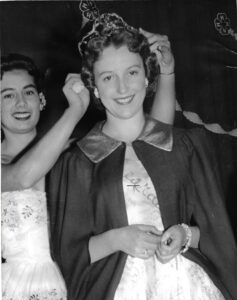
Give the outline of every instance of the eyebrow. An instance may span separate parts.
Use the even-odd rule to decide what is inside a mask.
[[[110,70],[112,71],[109,70],[107,71],[101,71],[103,72],[99,73],[99,77],[105,74],[109,73],[113,73],[115,71]],[[141,68],[141,65],[136,64],[134,65],[133,65],[127,68],[127,70],[128,70],[135,67],[140,68]]]
[[[36,89],[36,85],[32,84],[30,84],[25,86],[24,85],[23,89],[32,88]],[[2,90],[1,89],[1,94],[7,91],[13,91],[16,89],[12,88],[6,88]]]

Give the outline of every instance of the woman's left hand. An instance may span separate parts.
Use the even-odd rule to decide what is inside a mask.
[[[150,50],[156,54],[157,58],[160,68],[160,73],[165,74],[169,74],[174,72],[175,61],[171,49],[170,43],[168,37],[169,36],[164,35],[156,34],[143,30],[145,29],[140,28],[139,30],[141,34],[143,34],[147,39],[150,46]]]
[[[186,240],[186,234],[184,229],[179,225],[173,225],[164,232],[161,238],[160,244],[159,245],[156,251],[156,255],[159,261],[163,263],[167,263],[168,262],[179,254]]]

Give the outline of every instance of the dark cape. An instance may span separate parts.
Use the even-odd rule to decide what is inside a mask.
[[[76,146],[62,155],[52,170],[49,177],[48,194],[51,231],[51,240],[52,254],[61,269],[67,285],[69,300],[112,300],[120,280],[127,257],[126,253],[118,252],[91,264],[88,248],[88,242],[91,236],[100,234],[111,229],[128,225],[122,182],[124,159],[126,147],[125,143],[114,140],[103,134],[101,130],[101,125],[97,124],[87,136],[78,142]],[[200,241],[198,249],[190,249],[183,255],[203,267],[227,300],[237,300],[237,249],[225,208],[217,166],[214,159],[213,151],[205,131],[200,129],[187,130],[177,129],[149,118],[142,133],[137,140],[132,143],[135,151],[151,178],[157,194],[163,223],[165,228],[181,223],[200,227]]]

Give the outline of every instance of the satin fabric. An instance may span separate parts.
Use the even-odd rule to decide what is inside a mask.
[[[54,167],[50,175],[48,189],[50,209],[52,248],[55,258],[59,265],[66,281],[70,299],[96,299],[100,300],[112,299],[122,275],[127,256],[123,252],[118,252],[95,263],[91,264],[88,248],[88,242],[91,236],[99,234],[113,228],[118,228],[128,225],[122,182],[125,148],[125,143],[112,140],[101,132],[101,126],[96,126],[77,146],[64,153]],[[149,118],[143,131],[147,133],[145,138],[135,140],[132,144],[137,156],[144,166],[152,181],[159,201],[162,220],[164,228],[180,223],[196,225],[200,228],[200,249],[190,249],[184,256],[200,265],[211,278],[227,300],[237,299],[237,253],[236,246],[226,212],[216,165],[212,154],[212,150],[205,132],[201,130],[183,130],[174,128]],[[159,137],[161,133],[169,142],[172,138],[172,149],[160,148]],[[100,142],[99,136],[103,136],[103,143]],[[152,136],[152,142],[146,140]],[[114,146],[108,149],[112,141]],[[93,160],[94,154],[97,159]]]

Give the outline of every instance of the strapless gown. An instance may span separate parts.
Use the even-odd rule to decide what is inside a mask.
[[[39,191],[32,189],[27,189],[20,191],[6,192],[2,193],[2,204],[1,208],[2,226],[2,257],[6,260],[2,265],[2,299],[7,300],[39,300],[43,299],[62,300],[66,299],[66,290],[64,281],[58,267],[52,259],[50,255],[47,215],[46,196],[44,192]]]

